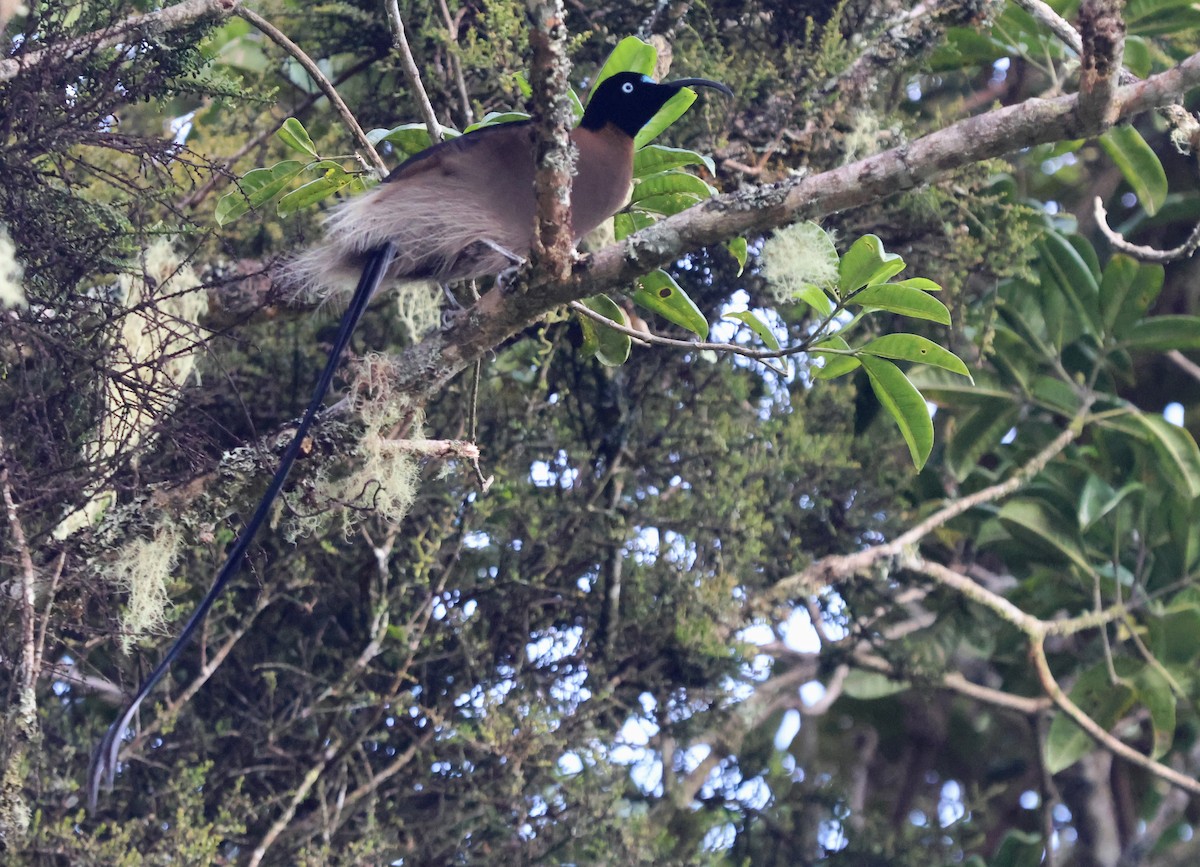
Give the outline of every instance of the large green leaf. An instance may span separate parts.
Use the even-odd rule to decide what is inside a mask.
[[[688,194],[700,198],[708,197],[715,194],[715,190],[699,177],[681,171],[665,171],[650,175],[636,182],[631,197],[631,202],[636,205],[646,199],[658,196],[678,194]]]
[[[608,78],[620,72],[629,71],[649,75],[653,74],[657,60],[657,51],[654,46],[636,37],[630,36],[622,39],[610,54],[594,80],[593,89]]]
[[[1079,252],[1061,235],[1055,232],[1047,232],[1039,243],[1042,266],[1047,269],[1072,308],[1074,320],[1083,328],[1084,333],[1096,333],[1099,329],[1099,286],[1093,273]],[[1065,338],[1070,343],[1074,336]]]
[[[224,226],[248,212],[251,208],[256,208],[269,201],[281,192],[292,180],[304,170],[305,163],[295,160],[288,160],[279,163],[272,167],[252,170],[245,175],[238,184],[238,188],[223,196],[218,202],[214,215],[218,224]]]
[[[600,324],[585,316],[578,316],[584,338],[581,352],[584,356],[593,355],[603,364],[609,366],[618,366],[627,362],[631,349],[631,341],[629,336]],[[583,299],[582,303],[597,313],[621,325],[628,325],[628,321],[623,310],[605,294]]]
[[[876,283],[883,283],[906,267],[903,259],[897,254],[885,252],[881,239],[871,233],[858,238],[841,258],[839,265],[838,288],[843,296],[859,288]]]
[[[682,116],[697,98],[696,92],[687,87],[683,87],[669,99],[654,117],[639,130],[634,140],[635,149],[642,148],[651,142],[664,130]]]
[[[931,365],[957,373],[970,379],[970,373],[965,364],[956,355],[924,337],[912,334],[891,334],[874,339],[862,347],[860,351],[870,355]]]
[[[1055,555],[1076,565],[1086,572],[1091,571],[1090,563],[1084,555],[1073,527],[1067,524],[1059,512],[1042,500],[1031,497],[1013,498],[1005,503],[998,513],[998,518],[1013,538],[1034,545],[1046,553]]]
[[[311,138],[300,121],[293,117],[288,117],[276,132],[276,136],[287,146],[314,159],[319,157]]]
[[[430,147],[432,141],[427,126],[423,123],[405,123],[389,129],[373,129],[366,134],[368,141],[375,145],[385,142],[391,144],[403,160]],[[446,139],[458,137],[461,133],[449,127],[442,127],[442,133]]]
[[[668,320],[704,338],[708,337],[709,325],[703,314],[691,299],[669,274],[661,270],[656,270],[637,279],[638,288],[633,292],[632,297],[635,302]]]
[[[1200,350],[1200,317],[1187,315],[1165,315],[1139,321],[1124,335],[1120,344],[1131,351]]]
[[[356,176],[344,171],[335,172],[331,171],[282,196],[277,206],[277,213],[282,217],[306,208],[326,198],[343,189],[353,182]]]
[[[1128,417],[1145,431],[1154,450],[1162,463],[1161,473],[1182,494],[1190,498],[1200,497],[1200,450],[1189,432],[1168,422],[1160,416],[1137,412]]]
[[[918,470],[923,467],[932,450],[934,431],[928,408],[923,397],[896,365],[884,359],[863,355],[858,359],[867,373],[873,390],[880,402],[896,422],[909,448],[913,462]]]
[[[1157,156],[1133,126],[1127,124],[1115,126],[1098,139],[1103,148],[1116,165],[1137,196],[1143,208],[1148,214],[1153,215],[1158,211],[1166,197],[1168,188],[1165,172]]]
[[[944,304],[924,291],[904,284],[906,283],[885,283],[870,285],[853,295],[849,303],[863,307],[931,321],[946,325],[950,325],[950,314]]]
[[[633,174],[636,179],[657,173],[690,165],[702,165],[715,175],[715,165],[709,156],[694,151],[655,144],[647,146],[635,152]]]
[[[956,418],[946,445],[946,462],[957,480],[963,481],[975,470],[981,458],[997,447],[1005,435],[1016,425],[1021,413],[1021,407],[1010,399],[993,399],[982,402],[960,418]]]

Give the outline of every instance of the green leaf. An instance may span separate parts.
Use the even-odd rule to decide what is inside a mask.
[[[725,244],[726,248],[738,264],[738,271],[736,276],[740,277],[744,271],[748,256],[748,245],[745,237],[738,237],[732,239]]]
[[[970,373],[965,364],[956,355],[924,337],[911,334],[891,334],[874,339],[861,348],[861,352],[875,356],[936,366],[970,378]]]
[[[283,196],[277,206],[277,215],[284,217],[317,203],[349,185],[356,176],[341,170],[341,172],[331,172],[308,182]]]
[[[1131,351],[1148,351],[1193,350],[1200,349],[1200,317],[1187,315],[1165,315],[1138,321],[1124,337],[1121,342],[1124,347]]]
[[[635,153],[633,173],[634,179],[689,165],[703,165],[710,173],[715,174],[715,164],[711,158],[692,150],[669,147],[655,144],[646,146]]]
[[[631,341],[628,335],[606,327],[583,315],[578,315],[584,338],[581,351],[584,356],[594,355],[605,366],[619,366],[627,361],[631,350]],[[605,294],[583,299],[582,303],[600,315],[622,325],[628,325],[628,321],[623,310]]]
[[[861,367],[861,363],[855,355],[837,353],[821,352],[815,346],[811,353],[816,358],[822,359],[824,363],[819,367],[814,367],[811,371],[813,378],[821,380],[830,380],[846,374]],[[824,346],[849,352],[851,348],[843,338],[836,334],[818,343],[817,347]]]
[[[703,314],[691,299],[669,274],[661,270],[656,270],[637,279],[638,287],[631,296],[636,303],[672,322],[704,338],[708,337],[709,325]]]
[[[739,311],[725,314],[722,318],[735,320],[741,322],[751,329],[771,351],[779,351],[780,345],[772,330],[755,314],[749,311]]]
[[[1162,205],[1166,197],[1168,187],[1165,172],[1157,156],[1134,127],[1130,125],[1117,125],[1100,137],[1099,142],[1118,168],[1137,196],[1143,208],[1152,217]]]
[[[1012,537],[1074,564],[1085,571],[1090,571],[1090,565],[1079,544],[1073,528],[1064,521],[1060,513],[1042,500],[1028,497],[1010,499],[999,511],[998,518]]]
[[[1133,688],[1123,680],[1113,683],[1105,663],[1098,663],[1080,676],[1069,694],[1072,701],[1102,728],[1108,730],[1135,705],[1136,697]],[[1096,747],[1092,738],[1064,714],[1060,713],[1052,719],[1046,742],[1046,768],[1052,775],[1068,768]]]
[[[402,158],[406,159],[430,147],[432,142],[427,126],[423,123],[407,123],[388,129],[374,129],[367,133],[367,138],[374,146],[384,142],[391,144]],[[458,131],[444,126],[441,131],[446,139],[454,138],[460,135]]]
[[[958,376],[937,368],[918,368],[909,372],[909,378],[923,393],[935,400],[941,399],[948,403],[956,403],[961,400],[965,401],[991,399],[1001,402],[1013,403],[1013,392],[996,374],[985,369],[975,370],[975,383],[969,383]]]
[[[1040,835],[1032,832],[1009,831],[1004,837],[992,858],[985,867],[1038,867],[1042,863],[1044,848]]]
[[[1099,288],[1095,277],[1088,265],[1076,249],[1058,232],[1047,232],[1038,244],[1041,255],[1041,263],[1053,277],[1056,284],[1074,311],[1075,319],[1085,332],[1095,334],[1099,329],[1099,310],[1098,306]]]
[[[909,281],[903,283],[885,283],[870,285],[855,294],[849,299],[849,303],[867,308],[885,311],[905,316],[933,321],[945,325],[950,325],[950,313],[943,303],[925,292],[906,285]]]
[[[1008,399],[987,399],[960,418],[956,417],[946,444],[945,460],[955,478],[960,482],[968,477],[977,467],[981,458],[998,446],[1003,438],[1018,422],[1022,408]]]
[[[531,117],[527,112],[513,111],[507,111],[503,112],[490,112],[478,121],[466,127],[463,134],[483,128],[500,124],[527,120]]]
[[[852,669],[843,681],[843,692],[849,697],[860,700],[871,700],[883,698],[906,691],[912,687],[907,681],[895,680],[881,673],[856,669]]]
[[[632,204],[637,205],[643,200],[659,196],[679,194],[689,194],[701,199],[715,195],[715,190],[703,180],[686,172],[674,171],[665,171],[648,176],[636,182],[633,189],[631,199]]]
[[[855,290],[870,284],[883,283],[903,269],[906,265],[900,255],[885,252],[882,241],[876,235],[868,234],[855,241],[840,261],[838,287],[843,296]]]
[[[688,87],[683,87],[667,101],[658,112],[635,136],[634,143],[635,150],[646,146],[687,111],[697,97],[696,93]]]
[[[639,210],[670,216],[691,207],[699,202],[700,198],[693,194],[687,193],[675,193],[648,197],[633,203],[632,207]]]
[[[1151,758],[1160,759],[1171,747],[1176,726],[1176,699],[1170,683],[1160,670],[1153,665],[1145,664],[1132,677],[1137,701],[1149,710],[1153,735],[1153,744]]]
[[[286,145],[292,149],[305,154],[315,159],[319,156],[309,135],[300,121],[290,116],[274,134]]]
[[[811,306],[823,319],[828,318],[833,313],[833,304],[825,291],[816,285],[810,283],[803,286],[795,293],[795,297]]]
[[[1128,496],[1146,490],[1141,483],[1130,483],[1123,486],[1119,491],[1115,490],[1100,477],[1089,474],[1080,493],[1077,509],[1078,521],[1081,530],[1086,530],[1112,511]]]
[[[305,163],[295,160],[288,160],[279,163],[272,167],[251,170],[240,181],[237,188],[224,196],[218,201],[214,215],[218,225],[224,226],[235,220],[253,208],[259,207],[279,194],[305,167]]]
[[[927,406],[921,394],[898,367],[886,360],[864,355],[859,360],[868,375],[872,388],[880,402],[896,422],[909,448],[914,464],[919,471],[923,467],[931,452],[933,443],[933,427]]]
[[[614,232],[615,238],[618,242],[638,230],[654,224],[656,220],[653,216],[641,211],[624,211],[615,215],[614,220]]]
[[[609,77],[620,72],[629,71],[649,75],[653,74],[657,60],[657,51],[654,46],[636,37],[629,36],[622,39],[610,54],[595,79],[593,89]]]
[[[1154,450],[1163,464],[1161,472],[1181,494],[1192,499],[1200,497],[1200,450],[1189,432],[1168,422],[1160,416],[1146,413],[1136,412],[1127,417],[1145,431]]]
[[[1103,272],[1099,288],[1099,301],[1101,316],[1102,333],[1111,334],[1122,307],[1139,274],[1140,266],[1137,261],[1123,254],[1116,254],[1110,259]]]

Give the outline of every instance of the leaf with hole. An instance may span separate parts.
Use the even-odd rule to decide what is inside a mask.
[[[631,296],[636,303],[672,322],[704,338],[708,337],[709,329],[708,323],[702,312],[669,274],[661,270],[656,270],[637,279],[638,287]]]
[[[910,334],[891,334],[874,339],[862,347],[860,351],[869,355],[930,365],[948,370],[971,379],[970,373],[964,362],[953,353],[922,336]]]

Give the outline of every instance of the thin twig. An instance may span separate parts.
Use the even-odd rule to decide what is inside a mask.
[[[358,122],[338,93],[316,64],[305,52],[280,30],[256,13],[246,7],[239,7],[236,13],[281,47],[291,56],[301,64],[309,75],[327,97],[335,110],[376,169],[384,175],[388,171],[387,166],[368,139]]]
[[[419,105],[431,138],[431,142],[437,143],[443,140],[442,127],[437,118],[421,79],[420,71],[416,63],[407,39],[397,0],[389,0],[388,9],[393,31],[393,44],[400,56],[405,75]]]
[[[1200,782],[1142,754],[1105,730],[1073,702],[1058,684],[1051,670],[1045,653],[1044,640],[1040,637],[1031,641],[1030,655],[1042,687],[1057,707],[1065,713],[1103,748],[1169,783],[1194,794],[1200,795]]]
[[[768,363],[768,359],[790,356],[807,351],[811,342],[807,340],[799,345],[779,350],[755,350],[732,343],[677,339],[665,337],[646,330],[634,329],[608,318],[577,301],[568,303],[569,308],[575,312],[643,344],[665,346],[693,351],[704,350],[736,354],[760,362],[768,369],[782,377],[787,377],[788,371]]]
[[[474,115],[460,57],[456,50],[459,36],[459,24],[466,9],[461,9],[457,17],[451,15],[446,0],[439,0],[439,4],[447,29],[449,40],[453,47],[449,50],[449,58],[459,95],[464,123],[464,127],[474,122]]]
[[[1200,222],[1195,226],[1186,240],[1177,247],[1164,251],[1148,246],[1134,244],[1128,241],[1119,233],[1110,227],[1107,218],[1107,212],[1100,197],[1096,197],[1094,204],[1094,214],[1097,225],[1113,249],[1126,254],[1140,261],[1156,264],[1164,264],[1190,257],[1200,248]]]

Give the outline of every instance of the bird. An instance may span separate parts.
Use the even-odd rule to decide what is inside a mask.
[[[111,725],[93,753],[88,778],[88,807],[95,811],[101,787],[112,790],[121,743],[137,709],[171,667],[243,561],[252,540],[278,497],[324,400],[345,347],[374,294],[386,282],[435,281],[444,285],[501,273],[528,258],[533,242],[537,208],[534,183],[536,173],[535,132],[531,119],[483,127],[431,146],[407,159],[371,190],[336,207],[325,223],[325,241],[289,264],[290,279],[331,291],[358,280],[310,401],[265,493],[229,551],[215,580],[157,666],[151,671],[121,716]],[[701,77],[660,82],[636,72],[619,72],[596,84],[578,126],[569,135],[577,151],[571,194],[571,232],[576,242],[623,208],[631,188],[635,136],[671,98],[685,87],[710,87],[732,97],[729,86]]]

